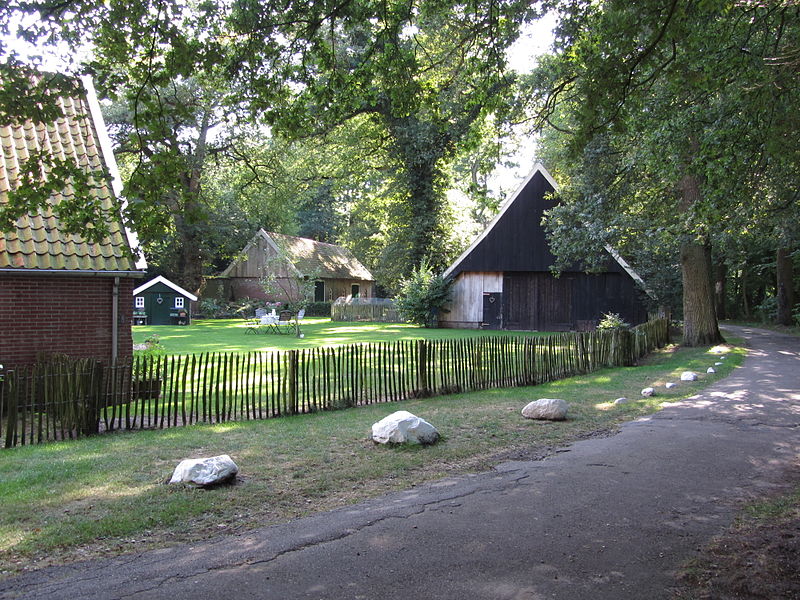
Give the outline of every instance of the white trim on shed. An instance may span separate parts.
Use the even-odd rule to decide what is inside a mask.
[[[189,292],[162,276],[158,276],[153,279],[133,290],[132,295],[135,296],[148,289],[158,283],[162,283],[173,290],[193,301],[197,301],[197,296]]]

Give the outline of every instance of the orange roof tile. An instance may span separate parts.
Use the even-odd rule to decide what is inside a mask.
[[[119,220],[109,220],[109,235],[97,244],[88,243],[79,235],[62,233],[59,229],[59,222],[52,210],[63,198],[71,196],[72,189],[51,195],[48,206],[18,219],[14,230],[0,233],[0,269],[50,270],[67,271],[136,271],[135,260],[125,232]],[[34,123],[30,121],[11,125],[0,125],[0,203],[8,203],[8,191],[16,188],[20,169],[32,152],[45,149],[57,156],[74,159],[79,165],[87,165],[98,174],[101,184],[91,192],[109,214],[119,214],[119,205],[111,188],[96,129],[85,93],[73,97],[56,99],[64,115],[51,123]]]

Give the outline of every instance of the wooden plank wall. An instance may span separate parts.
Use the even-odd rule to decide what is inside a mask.
[[[448,308],[450,312],[443,312],[440,316],[440,327],[453,327],[478,328],[483,318],[483,292],[503,292],[503,274],[499,272],[462,272],[457,276],[452,288],[452,300]]]
[[[531,272],[505,273],[504,282],[504,329],[557,331],[562,330],[582,330],[587,323],[595,324],[605,313],[612,312],[620,314],[623,319],[634,325],[647,321],[647,313],[640,297],[641,293],[635,284],[627,275],[620,273],[587,274],[583,273],[562,273],[558,279],[549,273]]]
[[[265,266],[268,261],[273,261],[276,254],[274,249],[262,238],[258,236],[256,243],[248,245],[245,249],[244,255],[238,260],[228,275],[233,278],[258,278],[262,277],[265,271]],[[287,276],[289,270],[285,266],[279,270],[278,276]],[[277,265],[273,264],[269,265],[274,269]]]

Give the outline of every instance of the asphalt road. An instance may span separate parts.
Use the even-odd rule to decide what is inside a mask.
[[[625,424],[616,436],[581,441],[542,461],[503,463],[493,472],[445,480],[313,517],[208,542],[41,570],[0,582],[0,598],[51,599],[294,599],[578,599],[609,600],[670,598],[676,571],[712,536],[730,524],[742,501],[776,486],[800,452],[800,339],[755,329],[735,329],[748,340],[750,351],[743,367],[694,398],[670,406],[650,417]]]

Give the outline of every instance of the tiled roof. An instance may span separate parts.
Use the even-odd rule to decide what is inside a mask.
[[[137,270],[126,232],[118,221],[108,222],[110,235],[98,243],[89,243],[80,235],[62,233],[59,229],[59,221],[50,208],[74,193],[68,188],[51,196],[48,206],[18,219],[15,230],[0,233],[0,269],[119,272]],[[74,97],[60,97],[55,99],[62,115],[53,123],[36,123],[29,121],[20,124],[0,125],[0,203],[8,202],[7,195],[18,183],[20,168],[33,152],[45,150],[62,159],[73,158],[76,163],[97,172],[99,183],[91,192],[104,210],[118,215],[118,203],[113,193],[87,99],[81,94]]]
[[[286,251],[296,268],[303,273],[319,273],[320,277],[361,280],[375,280],[372,275],[352,254],[349,250],[341,246],[317,241],[305,238],[264,232]]]

